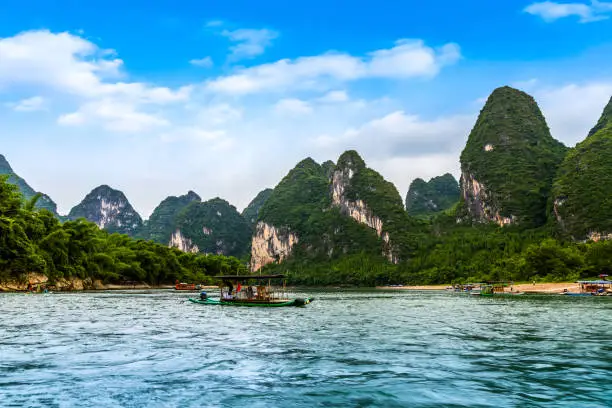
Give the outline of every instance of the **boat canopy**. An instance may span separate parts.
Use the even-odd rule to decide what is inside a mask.
[[[285,275],[280,274],[277,274],[273,275],[227,275],[215,276],[214,278],[218,279],[227,280],[240,280],[259,279],[263,280],[264,279],[280,279],[285,278]]]
[[[593,281],[578,281],[575,283],[584,284],[590,284],[599,285],[612,284],[612,281],[608,280],[595,280]]]

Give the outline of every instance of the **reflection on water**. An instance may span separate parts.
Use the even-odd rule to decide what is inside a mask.
[[[565,406],[609,407],[612,400],[612,298],[525,297],[488,299],[441,293],[411,292],[315,292],[316,301],[304,308],[239,308],[197,305],[185,302],[188,294],[169,291],[34,295],[0,294],[0,406],[148,406],[229,406],[270,407],[309,406],[446,406],[450,407]]]

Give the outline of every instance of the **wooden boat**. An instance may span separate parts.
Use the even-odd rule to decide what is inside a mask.
[[[480,296],[509,296],[524,295],[524,292],[516,292],[512,291],[513,282],[499,281],[501,282],[491,282],[479,284],[477,288],[472,289],[470,293],[471,295]],[[510,286],[511,291],[506,293],[505,288]]]
[[[612,296],[612,281],[605,280],[601,280],[589,281],[577,281],[580,285],[580,292],[571,292],[565,291],[560,294],[570,296]]]
[[[189,302],[205,305],[238,306],[247,307],[274,307],[303,306],[312,302],[314,299],[310,297],[304,298],[296,298],[290,299],[287,292],[285,279],[285,275],[225,275],[214,277],[222,281],[219,285],[220,291],[220,299],[210,299],[204,291],[199,298],[189,298]],[[272,286],[272,280],[282,280],[282,286]]]
[[[181,283],[177,282],[175,285],[175,290],[195,291],[197,288],[195,284]]]

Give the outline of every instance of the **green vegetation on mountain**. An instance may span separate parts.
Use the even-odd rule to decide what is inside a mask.
[[[131,205],[125,196],[123,192],[113,189],[106,185],[102,185],[92,190],[77,206],[72,208],[67,217],[70,220],[75,220],[83,218],[95,224],[111,233],[120,233],[130,235],[134,235],[138,230],[142,228],[142,220],[140,216]]]
[[[9,175],[8,182],[17,185],[25,200],[31,200],[34,196],[41,195],[36,202],[36,208],[47,209],[55,215],[57,216],[57,205],[50,197],[44,194],[36,192],[25,180],[16,174],[14,172],[10,165],[3,155],[0,154],[0,175]]]
[[[100,229],[94,224],[81,219],[60,224],[59,220],[50,212],[44,209],[35,209],[33,200],[25,203],[15,186],[6,182],[7,177],[3,175],[0,179],[0,281],[22,279],[25,273],[35,272],[47,275],[51,284],[60,279],[80,278],[91,281],[99,279],[105,283],[119,283],[127,281],[139,281],[151,284],[168,284],[178,280],[194,282],[211,282],[211,277],[219,273],[246,273],[243,263],[237,259],[213,255],[207,256],[187,253],[148,241],[134,240],[125,235],[109,233]]]
[[[271,195],[274,189],[266,188],[257,194],[257,195],[248,205],[243,211],[241,215],[251,226],[255,226],[257,221],[260,209]]]
[[[481,222],[487,218],[479,208],[489,208],[493,214],[497,213],[502,217],[515,219],[516,223],[524,227],[536,227],[545,224],[547,204],[551,189],[554,174],[566,151],[565,147],[551,136],[548,126],[535,100],[524,92],[508,87],[503,87],[495,90],[490,96],[480,114],[461,155],[462,183],[463,188],[469,185],[469,179],[477,181],[486,191],[486,198],[482,195],[467,203],[472,216]],[[467,191],[468,195],[473,196],[473,191]]]
[[[385,224],[382,230],[389,233],[394,249],[403,255],[413,241],[407,236],[411,223],[405,213],[399,194],[393,185],[387,182],[377,173],[367,168],[357,153],[350,151],[342,155],[334,171],[349,175],[351,179],[341,180],[340,173],[332,180],[327,170],[309,158],[302,161],[284,177],[260,211],[260,220],[278,228],[287,228],[298,236],[299,240],[288,259],[280,264],[270,264],[263,268],[269,271],[290,272],[295,283],[314,284],[344,283],[351,284],[370,284],[380,278],[369,272],[345,271],[347,265],[361,265],[362,270],[366,265],[383,272],[390,263],[383,254],[384,243],[374,229],[343,213],[343,206],[333,205],[332,189],[344,188],[345,199],[353,201],[362,200],[375,217],[379,217]]]
[[[460,190],[459,183],[451,174],[447,173],[442,176],[435,177],[426,182],[420,178],[415,179],[411,184],[407,193],[405,203],[408,214],[415,217],[422,216],[430,216],[445,210],[449,209],[459,201],[460,197]]]
[[[172,235],[176,229],[176,219],[179,213],[187,207],[191,202],[200,202],[201,198],[193,191],[189,191],[186,195],[178,196],[170,196],[163,200],[154,210],[150,217],[136,235],[139,238],[149,239],[159,243],[167,245],[170,241]]]
[[[234,206],[219,198],[215,198],[204,202],[193,201],[178,214],[175,221],[176,229],[181,231],[182,235],[190,239],[192,243],[198,246],[200,252],[205,253],[223,254],[229,256],[243,257],[247,255],[249,248],[252,230],[250,225],[238,212]]]
[[[584,239],[591,233],[612,234],[612,98],[595,127],[590,131],[586,139],[568,152],[558,171],[553,190],[554,207],[551,216],[556,217],[561,228],[576,239]]]

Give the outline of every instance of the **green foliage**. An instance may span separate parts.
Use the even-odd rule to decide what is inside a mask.
[[[202,203],[193,201],[178,214],[175,221],[176,227],[197,246],[201,252],[223,254],[231,256],[243,257],[248,253],[252,231],[251,227],[243,217],[237,212],[236,208],[220,198],[215,198]]]
[[[0,175],[7,175],[9,176],[7,181],[12,184],[16,185],[23,196],[25,200],[29,200],[38,195],[40,195],[36,202],[36,208],[46,209],[57,216],[57,206],[50,197],[42,193],[38,193],[22,178],[15,173],[4,156],[0,154]]]
[[[273,189],[267,188],[257,194],[257,195],[248,205],[241,214],[246,221],[253,227],[254,227],[257,221],[259,214],[260,209],[272,194]]]
[[[247,272],[244,263],[235,258],[216,255],[203,255],[189,254],[149,241],[131,239],[127,235],[111,234],[98,228],[95,224],[81,219],[60,223],[51,212],[24,205],[16,186],[7,183],[5,175],[0,181],[0,280],[17,279],[24,273],[35,272],[47,275],[51,282],[64,278],[99,279],[106,283],[120,283],[126,281],[140,281],[155,285],[172,283],[176,280],[207,283],[211,281],[210,276],[222,273]]]
[[[566,151],[565,147],[551,136],[545,120],[534,99],[525,93],[509,87],[503,87],[495,90],[487,100],[469,137],[460,159],[463,176],[470,175],[486,187],[489,194],[487,205],[505,217],[515,216],[523,227],[537,227],[546,223],[546,209],[554,174]]]
[[[612,98],[597,124],[591,131],[586,139],[568,152],[559,169],[553,188],[554,210],[551,216],[560,218],[560,227],[576,239],[583,239],[591,232],[612,233],[612,166],[612,110]]]
[[[191,202],[201,202],[200,198],[194,191],[189,191],[187,194],[180,197],[170,196],[165,199],[155,208],[148,221],[146,221],[142,228],[135,233],[136,237],[140,238],[149,239],[162,244],[167,244],[170,240],[171,236],[176,229],[175,221],[178,214],[188,206]]]
[[[449,209],[459,201],[460,195],[460,190],[459,183],[451,174],[447,173],[442,176],[435,177],[426,182],[419,178],[415,179],[410,185],[406,198],[406,209],[409,215],[418,217],[429,216],[445,210]]]

